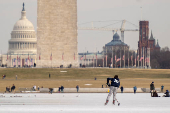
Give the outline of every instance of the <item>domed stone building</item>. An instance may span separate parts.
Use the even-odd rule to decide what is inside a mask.
[[[124,47],[129,48],[129,46],[120,40],[120,35],[119,37],[118,33],[115,33],[113,37],[113,40],[110,42],[104,45],[106,46],[104,47],[103,48],[105,52],[108,51],[106,52],[111,52],[113,50],[119,49],[123,49]]]
[[[20,20],[16,22],[11,33],[11,39],[9,41],[9,48],[7,54],[7,67],[29,67],[34,65],[34,63],[36,63],[37,44],[36,32],[35,32],[33,24],[26,18],[26,12],[24,6],[24,2],[23,4],[23,8],[21,12],[21,16]]]
[[[116,32],[113,37],[113,40],[110,42],[106,44],[105,45],[103,48],[103,56],[104,56],[106,60],[105,64],[106,62],[106,66],[108,66],[107,60],[108,62],[108,60],[111,61],[112,65],[111,63],[111,67],[113,67],[113,62],[117,62],[118,60],[119,59],[120,59],[119,61],[121,62],[121,60],[125,59],[125,55],[125,51],[129,49],[129,46],[123,42],[121,41],[120,37],[117,32]],[[111,58],[109,59],[107,58],[109,54],[111,54]],[[124,67],[125,65],[125,60],[124,61]],[[124,52],[122,52],[123,50]],[[120,54],[117,54],[118,53]]]

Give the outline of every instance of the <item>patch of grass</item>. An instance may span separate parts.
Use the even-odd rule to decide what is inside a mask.
[[[155,81],[155,86],[159,88],[163,84],[165,87],[165,89],[170,89],[170,70],[166,69],[159,70],[155,69],[120,69],[100,68],[84,68],[86,69],[78,68],[65,69],[41,68],[26,69],[22,68],[0,68],[0,75],[6,74],[7,77],[4,79],[0,79],[0,92],[1,92],[5,91],[5,87],[8,86],[12,86],[12,84],[15,84],[17,88],[22,87],[31,87],[34,85],[38,86],[51,87],[58,87],[62,85],[66,87],[73,87],[73,89],[76,85],[80,85],[80,87],[94,87],[99,88],[106,83],[106,78],[110,77],[114,77],[114,75],[118,74],[121,81],[121,85],[125,87],[132,87],[136,85],[138,87],[145,87],[149,88],[149,84],[153,81]],[[94,84],[91,86],[86,86],[83,84]],[[15,79],[16,75],[18,75],[18,79],[16,81]],[[51,78],[49,80],[49,73],[51,74]],[[94,79],[96,76],[97,80],[95,81]],[[59,72],[61,71],[68,71],[66,72]]]

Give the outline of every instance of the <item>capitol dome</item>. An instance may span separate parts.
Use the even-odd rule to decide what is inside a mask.
[[[18,30],[20,31],[23,30],[21,31],[26,30],[33,30],[34,32],[34,27],[32,23],[26,18],[26,12],[24,7],[24,3],[23,5],[23,8],[21,14],[21,16],[20,20],[16,22],[13,28],[13,31],[18,31]]]
[[[35,32],[33,24],[26,18],[26,12],[24,6],[24,2],[23,4],[23,8],[21,12],[21,16],[20,20],[18,20],[15,24],[13,28],[13,31],[11,33],[11,39],[9,41],[9,45],[8,54],[36,54],[37,44],[36,32]]]
[[[13,32],[14,31],[20,30],[18,31],[23,30],[33,30],[34,32],[34,27],[32,23],[27,19],[19,19],[21,20],[17,21],[13,28]]]
[[[116,33],[118,32],[116,32],[113,37],[113,40],[120,40],[120,36]]]

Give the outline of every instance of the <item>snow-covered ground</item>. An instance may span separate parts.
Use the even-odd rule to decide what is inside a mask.
[[[135,94],[131,93],[122,93],[124,94],[119,93],[117,94],[117,98],[120,103],[120,106],[112,104],[112,98],[111,96],[110,101],[107,106],[104,106],[105,101],[108,94],[106,93],[61,93],[47,94],[37,93],[35,94],[0,94],[0,113],[152,113],[150,112],[159,113],[170,113],[170,98],[166,97],[152,97],[151,98],[149,93],[139,93]],[[159,93],[160,96],[164,95],[162,94],[164,93]],[[18,97],[13,97],[16,96]]]

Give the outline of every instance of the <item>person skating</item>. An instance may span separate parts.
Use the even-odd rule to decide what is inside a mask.
[[[153,81],[150,85],[150,88],[151,98],[155,89],[154,83]]]
[[[120,82],[117,74],[116,76],[115,74],[114,78],[107,78],[107,84],[110,88],[109,93],[107,97],[105,105],[107,105],[112,94],[113,92],[113,104],[115,104],[116,97],[117,89],[118,89],[120,85]],[[109,80],[111,80],[111,84],[110,85]]]

